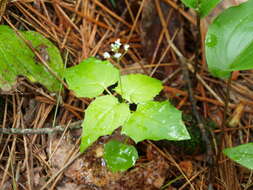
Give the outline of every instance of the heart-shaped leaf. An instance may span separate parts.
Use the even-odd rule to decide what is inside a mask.
[[[224,154],[226,155],[233,160],[238,163],[248,168],[253,170],[253,143],[247,143],[249,144],[244,144],[236,147],[230,148],[226,148],[228,149],[223,150]]]
[[[49,90],[55,92],[59,90],[61,84],[55,77],[51,75],[47,69],[41,64],[39,63],[31,49],[24,42],[12,29],[7,26],[1,24],[0,29],[0,86],[3,90],[7,90],[11,88],[15,84],[17,75],[21,75],[25,76],[34,82],[38,82],[42,84]],[[39,51],[43,50],[46,58],[47,56],[47,60],[45,60],[52,70],[60,76],[63,70],[63,64],[61,56],[59,50],[48,40],[40,34],[32,31],[24,31],[20,32],[23,37],[30,42],[33,46],[40,53],[44,53]]]
[[[95,99],[89,106],[86,110],[85,115],[85,119],[82,125],[83,127],[83,131],[80,149],[81,153],[82,152],[89,146],[94,142],[101,136],[108,135],[112,133],[115,129],[124,124],[125,121],[129,118],[130,112],[129,107],[127,104],[123,103],[119,103],[117,99],[113,96],[109,95],[105,96],[102,96]]]
[[[132,103],[139,103],[151,100],[162,90],[162,82],[154,78],[141,74],[130,74],[128,75],[122,76],[118,86],[115,89],[117,93],[118,93],[125,99]]]
[[[181,112],[178,110],[167,101],[161,102],[150,101],[143,104],[139,104],[136,111],[132,113],[128,121],[124,124],[122,129],[122,133],[127,135],[133,139],[136,143],[146,139],[153,140],[160,140],[164,139],[171,140],[183,140],[190,139],[190,136],[182,120],[181,116]]]
[[[135,163],[138,158],[138,153],[134,146],[124,144],[120,142],[115,140],[112,140],[105,144],[104,153],[104,155],[103,156],[106,162],[107,166],[111,171],[115,172],[119,171],[121,172],[125,171],[131,167],[134,166]]]
[[[199,13],[200,17],[204,17],[208,15],[209,13],[221,0],[181,0],[186,6],[194,9]]]
[[[205,44],[206,50],[206,56],[208,67],[210,71],[214,76],[224,78],[228,77],[232,71],[252,69],[253,67],[253,13],[252,9],[253,5],[253,1],[251,0],[249,2],[243,3],[238,6],[232,7],[226,10],[217,17],[214,21],[209,27],[207,35]]]
[[[93,57],[92,57],[83,61],[79,64],[76,66],[71,67],[66,70],[64,75],[68,84],[70,89],[74,91],[78,97],[86,97],[91,98],[99,96],[107,87],[112,85],[116,83],[119,79],[119,70],[114,67],[109,61],[102,61]]]

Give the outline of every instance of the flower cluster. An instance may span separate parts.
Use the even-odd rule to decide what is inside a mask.
[[[130,46],[128,45],[130,44],[125,44],[123,47],[124,52],[122,53],[121,54],[120,49],[122,45],[120,41],[120,39],[118,39],[113,43],[111,45],[111,50],[113,53],[113,55],[112,55],[108,52],[104,52],[103,57],[106,59],[111,58],[111,57],[117,60],[121,60],[120,59],[128,50]]]

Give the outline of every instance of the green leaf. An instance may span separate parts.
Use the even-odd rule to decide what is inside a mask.
[[[64,75],[69,86],[69,88],[75,92],[77,96],[82,97],[86,97],[91,98],[99,96],[107,87],[116,83],[119,79],[119,70],[114,67],[109,61],[102,61],[93,57],[92,57],[83,61],[79,64],[77,66],[71,67],[66,70]]]
[[[118,93],[125,99],[132,103],[139,103],[151,100],[162,90],[162,82],[154,78],[141,74],[130,74],[128,75],[122,76],[118,86],[115,89],[117,93]]]
[[[190,139],[190,136],[182,120],[181,116],[181,112],[178,110],[167,101],[161,102],[150,101],[143,104],[139,104],[136,111],[132,113],[128,121],[124,124],[122,129],[122,133],[127,135],[133,139],[136,143],[146,139],[153,140],[160,140],[164,139],[171,140],[183,140]]]
[[[228,77],[232,71],[252,69],[253,67],[253,13],[252,9],[253,5],[253,1],[251,0],[249,2],[243,3],[238,6],[232,7],[226,10],[218,16],[210,26],[207,34],[205,43],[207,64],[210,71],[214,76],[224,78]]]
[[[48,71],[41,63],[37,63],[34,53],[32,51],[25,43],[12,29],[5,25],[1,25],[0,28],[0,86],[3,90],[7,90],[11,88],[11,86],[15,84],[17,75],[21,75],[25,76],[34,82],[38,82],[42,84],[49,90],[54,92],[59,90],[61,84],[55,77],[51,75]],[[30,41],[34,48],[36,49],[41,46],[44,46],[44,52],[46,52],[49,59],[47,62],[51,69],[56,72],[60,77],[63,69],[63,63],[60,54],[59,50],[55,47],[53,43],[48,40],[40,34],[32,31],[24,31],[20,32],[25,39]]]
[[[59,78],[61,76],[64,68],[64,65],[59,50],[55,47],[56,46],[40,34],[36,32],[32,31],[25,31],[27,32],[22,32],[22,34],[26,40],[29,40],[36,49],[41,46],[46,48],[45,50],[48,54],[49,58],[48,62],[47,62],[51,69],[58,74]],[[31,74],[32,75],[25,75],[29,78],[31,77],[33,78],[38,82],[42,84],[52,91],[58,91],[59,88],[61,84],[53,75],[49,73],[49,72],[45,67],[40,64],[35,63],[35,65],[33,64],[29,65],[27,63],[25,66],[27,71],[28,69]],[[33,55],[33,59],[32,61],[36,60]]]
[[[215,8],[215,6],[222,0],[181,0],[186,6],[194,9],[199,13],[200,17],[202,17],[202,18],[208,15],[213,8]]]
[[[114,8],[116,8],[116,5],[115,0],[110,0],[110,1]]]
[[[213,8],[215,8],[217,4],[221,2],[223,0],[201,0],[199,7],[199,14],[201,18],[205,17],[206,16],[211,12]]]
[[[124,144],[120,142],[115,140],[112,140],[105,144],[104,154],[103,156],[106,162],[107,166],[110,170],[114,172],[121,171],[121,172],[125,171],[131,167],[134,166],[135,163],[138,158],[138,153],[134,146]]]
[[[127,104],[123,103],[119,103],[117,99],[113,96],[109,95],[105,96],[103,96],[96,98],[96,100],[92,102],[86,110],[85,115],[85,119],[82,125],[83,127],[83,132],[82,136],[80,149],[82,153],[88,146],[89,146],[94,142],[101,136],[108,135],[112,133],[115,129],[124,124],[125,121],[129,118],[130,114],[129,106]]]
[[[197,0],[181,0],[185,6],[189,7],[190,8],[196,9],[197,7]]]
[[[249,143],[247,144],[239,145],[239,146],[231,148],[226,148],[228,149],[223,150],[223,153],[236,162],[248,168],[253,170],[253,143]]]

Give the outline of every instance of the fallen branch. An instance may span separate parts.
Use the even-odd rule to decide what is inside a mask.
[[[67,126],[56,126],[53,128],[38,128],[40,129],[32,128],[0,128],[0,134],[7,134],[12,135],[16,134],[20,135],[37,134],[49,134],[63,132]],[[74,122],[69,125],[68,130],[71,130],[78,129],[82,128],[81,123],[83,122],[81,119],[80,121]]]

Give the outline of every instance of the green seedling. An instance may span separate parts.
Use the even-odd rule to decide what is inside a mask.
[[[162,82],[156,79],[142,74],[132,74],[120,76],[119,70],[108,61],[103,61],[93,57],[85,60],[76,66],[68,68],[65,72],[64,76],[70,88],[80,97],[96,98],[85,111],[85,118],[83,124],[83,130],[80,148],[80,151],[83,152],[101,136],[112,134],[115,129],[122,127],[121,133],[132,139],[137,143],[144,140],[161,140],[165,139],[170,140],[183,140],[191,138],[182,120],[180,111],[178,110],[167,101],[159,102],[153,100],[156,95],[162,90]],[[136,159],[137,150],[132,146],[121,144],[114,142],[109,142],[105,147],[105,159],[109,168],[115,171],[123,171],[133,166]],[[106,51],[103,56],[107,58],[112,57],[116,60],[120,60],[124,53],[119,52],[121,44],[118,39],[112,46],[113,57]],[[131,111],[129,105],[133,103],[137,105],[136,111]],[[123,102],[121,102],[112,94],[116,93],[122,97]],[[117,84],[117,85],[112,91],[108,91],[108,87]],[[124,52],[128,51],[129,46],[125,44]],[[111,161],[117,159],[117,168],[113,161]],[[121,158],[126,155],[129,159]],[[108,93],[105,96],[103,92]],[[113,154],[109,153],[113,150]],[[130,158],[135,158],[134,161]],[[122,156],[122,150],[124,153]],[[121,161],[124,163],[119,163]]]

